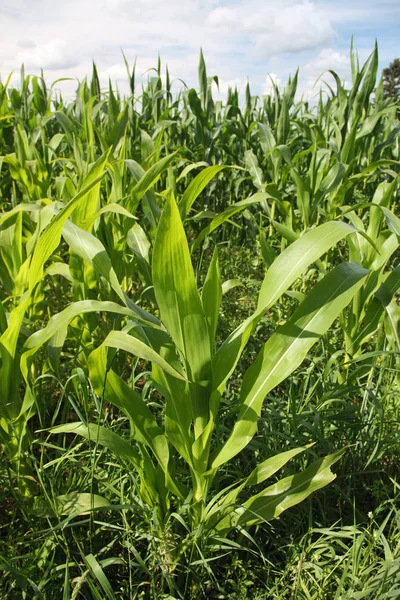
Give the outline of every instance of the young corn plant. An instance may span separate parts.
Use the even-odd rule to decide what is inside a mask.
[[[389,345],[394,352],[398,352],[400,347],[398,326],[399,322],[399,310],[395,297],[400,287],[400,269],[395,259],[399,246],[400,236],[400,220],[390,209],[394,204],[398,186],[397,177],[390,183],[382,183],[378,186],[370,205],[369,212],[368,226],[365,226],[362,220],[357,213],[344,206],[342,209],[352,224],[359,231],[349,240],[350,258],[371,271],[370,275],[353,299],[350,308],[346,328],[345,343],[346,355],[348,359],[360,359],[366,344],[383,324],[386,332],[385,338],[389,341]],[[369,238],[361,236],[365,233]],[[377,345],[376,350],[381,349]]]
[[[39,203],[21,204],[4,215],[0,221],[0,257],[2,261],[0,272],[7,294],[4,305],[0,304],[0,364],[1,368],[0,389],[0,439],[10,463],[12,475],[16,477],[17,489],[23,496],[30,497],[36,492],[30,458],[31,445],[31,432],[28,423],[34,414],[40,411],[30,386],[24,386],[20,365],[22,348],[34,321],[44,317],[43,285],[46,274],[65,274],[65,269],[60,269],[60,263],[54,263],[45,269],[45,264],[59,244],[64,223],[77,207],[88,202],[93,191],[102,179],[107,158],[107,153],[93,165],[88,176],[80,185],[80,189],[59,213],[55,202],[50,202],[42,208]],[[23,243],[22,228],[24,213],[31,214],[37,212],[38,216],[36,228],[26,244]],[[30,378],[34,378],[34,372],[30,372]]]
[[[127,315],[126,326],[120,331],[111,331],[101,345],[89,356],[89,372],[92,385],[98,396],[122,410],[130,421],[132,443],[114,432],[95,423],[74,422],[51,428],[53,434],[74,433],[108,448],[137,471],[140,479],[142,501],[156,512],[160,536],[177,506],[186,506],[190,531],[202,531],[206,540],[225,535],[237,527],[244,528],[271,520],[336,478],[330,467],[342,456],[344,449],[316,461],[303,471],[282,479],[255,494],[250,491],[273,476],[292,458],[308,447],[298,447],[265,460],[239,482],[217,492],[213,485],[218,471],[250,443],[257,430],[257,423],[265,397],[299,366],[317,340],[325,333],[358,291],[369,273],[355,263],[341,263],[317,283],[287,322],[273,333],[243,376],[235,423],[227,439],[216,438],[221,400],[229,380],[257,323],[308,266],[339,241],[355,231],[353,227],[342,222],[333,221],[307,232],[280,255],[267,272],[260,291],[257,310],[247,319],[217,348],[215,342],[222,291],[217,254],[215,250],[201,294],[197,289],[189,248],[178,207],[171,192],[166,199],[159,225],[153,253],[152,278],[160,319],[133,307],[104,302],[83,307],[83,303],[72,305],[51,319],[45,329],[34,334],[26,343],[21,369],[29,382],[29,365],[38,349],[69,323],[74,316],[82,310],[118,312]],[[127,352],[152,363],[152,381],[165,402],[162,424],[158,422],[147,404],[111,367],[117,351]],[[184,550],[180,548],[170,552],[170,559],[176,567]]]

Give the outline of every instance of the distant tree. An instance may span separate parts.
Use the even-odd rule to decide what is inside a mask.
[[[384,94],[385,98],[395,98],[400,99],[400,59],[396,58],[390,64],[388,68],[383,69]]]

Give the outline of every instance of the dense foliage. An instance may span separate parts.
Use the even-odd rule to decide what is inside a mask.
[[[384,87],[384,93],[385,97],[396,99],[400,99],[400,59],[396,57],[389,65],[389,67],[385,68],[382,73],[383,77]]]
[[[271,96],[253,97],[248,84],[243,108],[237,90],[229,90],[226,103],[212,99],[217,77],[208,77],[202,53],[199,65],[199,90],[185,89],[175,97],[167,68],[163,76],[160,62],[145,86],[139,91],[134,69],[126,65],[131,95],[122,97],[111,85],[102,91],[95,64],[90,82],[83,80],[68,103],[41,78],[22,75],[19,87],[0,82],[0,440],[3,456],[0,472],[0,598],[126,599],[137,598],[393,598],[400,593],[399,433],[399,255],[400,221],[396,214],[400,166],[398,105],[384,94],[383,80],[377,82],[378,48],[362,67],[351,49],[352,87],[346,90],[335,71],[314,105],[296,98],[298,73]]]

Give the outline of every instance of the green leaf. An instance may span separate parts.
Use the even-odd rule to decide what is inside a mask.
[[[304,181],[304,180],[296,170],[297,169],[292,168],[290,172],[293,179],[296,185],[297,197],[297,202],[300,213],[305,227],[308,227],[310,224],[310,190],[308,180]]]
[[[400,219],[392,212],[388,209],[383,206],[380,206],[380,209],[383,211],[387,224],[389,230],[396,234],[400,241]]]
[[[148,263],[150,259],[150,251],[151,245],[144,230],[140,225],[136,223],[129,231],[127,235],[127,242],[128,246],[132,249],[135,255],[143,260]]]
[[[269,153],[275,148],[277,144],[270,127],[267,123],[258,123],[259,132],[260,138],[260,143],[263,150],[265,154]]]
[[[243,505],[244,510],[238,509],[239,517],[236,523],[240,526],[249,526],[259,523],[265,522],[277,517],[284,511],[293,506],[301,502],[312,493],[324,487],[334,480],[336,476],[329,468],[340,459],[345,450],[341,450],[313,463],[312,465],[302,472],[285,478],[252,497]]]
[[[229,336],[218,349],[213,359],[213,370],[214,374],[213,389],[222,392],[227,380],[232,373],[257,321],[292,285],[297,278],[303,273],[308,266],[318,260],[320,256],[324,254],[336,243],[348,235],[356,231],[351,225],[338,221],[333,221],[322,225],[305,233],[297,239],[276,258],[267,272],[260,290],[257,311],[247,319],[233,332]]]
[[[176,153],[172,153],[161,159],[147,170],[143,174],[132,190],[132,195],[134,199],[134,206],[135,208],[146,193],[158,180],[163,172],[168,169],[168,168],[176,158]],[[136,177],[138,172],[135,161],[131,160],[126,160],[125,162],[132,174]],[[140,172],[143,172],[142,168]]]
[[[85,558],[86,563],[90,571],[97,581],[98,581],[108,600],[116,600],[116,597],[113,592],[111,585],[104,572],[102,568],[98,562],[92,554],[88,554]]]
[[[269,194],[264,192],[259,192],[246,199],[238,202],[230,206],[221,213],[216,216],[207,227],[202,230],[195,240],[192,247],[193,252],[205,238],[208,235],[223,223],[239,212],[244,210],[249,206],[265,201],[269,196]]]
[[[256,432],[258,419],[265,396],[299,366],[319,337],[326,332],[360,287],[369,272],[354,263],[343,263],[331,271],[313,288],[288,322],[274,333],[263,347],[257,358],[244,375],[240,396],[240,406],[238,418],[231,434],[213,461],[212,468],[217,468],[242,450],[249,442]]]
[[[189,380],[201,385],[211,380],[211,348],[207,321],[197,288],[187,242],[178,208],[173,198],[168,198],[161,217],[155,242],[153,256],[153,277],[154,291],[160,311],[161,318],[178,349],[185,363]],[[208,418],[208,405],[206,389],[203,393],[193,399],[193,408],[195,423],[195,428],[197,433],[203,429]]]
[[[264,183],[264,179],[262,171],[260,167],[256,156],[251,150],[247,150],[244,157],[246,166],[251,176],[254,185],[257,189],[261,187]]]
[[[103,343],[104,346],[123,350],[145,360],[150,361],[167,373],[181,380],[185,380],[185,377],[175,369],[163,358],[149,346],[138,339],[123,332],[119,331],[111,331],[106,338]]]
[[[182,220],[186,219],[187,215],[193,204],[200,194],[212,179],[221,171],[226,168],[224,165],[219,165],[215,166],[210,166],[204,169],[194,178],[186,189],[179,203],[179,209]]]
[[[134,447],[117,434],[110,430],[100,425],[90,423],[86,426],[81,422],[75,422],[53,427],[48,430],[51,434],[59,434],[66,433],[78,435],[87,440],[105,447],[111,450],[119,458],[128,460],[136,466],[140,465],[141,461],[140,455]]]
[[[340,221],[331,221],[308,231],[301,236],[278,256],[267,272],[260,291],[258,302],[258,311],[265,311],[276,302],[303,272],[306,268],[342,239],[356,230],[352,226]]]
[[[206,67],[202,50],[201,48],[200,53],[198,72],[199,78],[200,93],[202,105],[203,110],[205,110],[207,106],[207,88],[208,90]]]
[[[225,281],[222,285],[222,294],[224,295],[233,289],[237,288],[238,287],[245,287],[243,283],[238,279],[232,279]]]
[[[326,193],[329,193],[335,189],[343,179],[346,172],[346,166],[339,162],[335,163],[326,176],[322,181],[320,185],[320,189]]]
[[[309,444],[309,445],[296,448],[286,451],[267,459],[255,467],[255,468],[246,480],[244,484],[246,486],[251,486],[260,484],[273,475],[285,465],[290,460],[300,453],[303,452],[314,444]]]
[[[90,379],[96,394],[120,409],[130,419],[132,426],[132,437],[138,442],[147,445],[153,452],[165,474],[166,487],[178,496],[182,497],[181,487],[174,482],[169,471],[169,446],[166,438],[147,405],[139,394],[119,377],[112,369],[107,370],[107,361],[106,350],[105,346],[101,346],[92,352],[88,359]]]
[[[61,329],[70,323],[76,316],[87,313],[94,312],[109,312],[132,317],[136,317],[136,313],[129,308],[120,305],[112,302],[93,300],[85,300],[72,304],[62,311],[50,318],[45,328],[34,333],[27,339],[24,345],[25,350],[37,349],[45,343]]]
[[[233,511],[239,495],[246,486],[253,486],[262,483],[273,475],[289,462],[293,458],[314,444],[296,448],[283,452],[268,459],[259,464],[245,480],[240,485],[235,487],[222,495],[211,500],[206,510],[207,528],[212,529],[217,525],[216,529],[223,529],[230,521],[229,513]]]
[[[65,263],[55,262],[49,265],[45,270],[44,275],[51,275],[49,276],[59,275],[65,278],[71,283],[73,282],[73,277],[72,277],[69,269],[69,265]]]
[[[125,296],[120,285],[116,274],[114,270],[110,259],[105,248],[99,239],[87,231],[80,228],[69,221],[66,221],[63,228],[62,234],[65,240],[73,252],[92,265],[95,270],[104,277],[123,302],[125,302]]]
[[[367,342],[376,331],[386,310],[389,319],[392,317],[391,312],[393,311],[392,302],[392,298],[400,288],[400,266],[389,273],[382,284],[375,293],[365,312],[363,320],[363,324],[357,331],[355,336],[349,342],[347,350],[348,354],[353,357],[358,356],[361,346]]]
[[[45,502],[41,498],[35,499],[33,507],[34,514],[43,517],[50,517],[63,515],[74,516],[85,514],[89,514],[93,510],[105,510],[112,505],[108,500],[96,494],[72,492],[67,494],[54,497],[54,509],[49,503]]]
[[[209,328],[209,334],[211,345],[211,351],[214,352],[215,346],[215,338],[220,307],[223,290],[221,285],[219,268],[217,247],[215,247],[202,292],[202,304]]]

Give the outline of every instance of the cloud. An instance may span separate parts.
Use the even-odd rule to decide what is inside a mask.
[[[226,6],[219,6],[211,11],[208,15],[208,24],[215,30],[230,34],[243,36],[249,44],[271,54],[301,51],[318,46],[333,37],[334,33],[333,27],[322,11],[313,2],[283,1],[279,3],[270,0],[266,2],[247,1],[239,3],[233,8]]]
[[[196,86],[199,49],[203,48],[209,75],[217,74],[222,82],[237,82],[241,86],[249,79],[252,92],[260,94],[270,86],[265,73],[272,72],[283,82],[300,66],[301,90],[310,90],[315,80],[325,68],[333,68],[347,79],[345,63],[351,33],[358,35],[363,49],[371,49],[375,36],[381,37],[380,52],[386,66],[393,57],[393,48],[397,42],[395,27],[400,21],[400,3],[396,0],[383,0],[379,3],[368,0],[235,0],[193,0],[183,3],[179,0],[68,0],[55,4],[48,0],[0,0],[0,15],[2,19],[2,35],[0,39],[0,74],[4,79],[12,69],[18,70],[23,61],[28,72],[37,72],[43,67],[49,78],[90,76],[92,58],[96,63],[103,82],[107,83],[108,77],[119,82],[126,81],[125,68],[121,55],[122,47],[130,64],[138,57],[138,75],[156,64],[158,54],[169,67],[171,78],[181,78],[190,86]],[[74,88],[77,84],[65,82],[64,86]],[[384,22],[386,27],[380,30],[377,24]],[[390,25],[394,31],[389,35],[386,28]]]
[[[32,40],[28,39],[24,39],[17,42],[17,46],[21,48],[35,48],[36,45]]]
[[[79,64],[79,59],[71,45],[62,40],[52,40],[47,43],[42,44],[25,46],[26,50],[22,51],[17,54],[17,63],[24,64],[27,69],[39,69],[41,68],[50,70],[57,69],[68,69]]]
[[[335,88],[336,84],[333,75],[327,71],[331,70],[335,71],[345,86],[351,85],[351,68],[349,56],[332,48],[323,48],[314,59],[305,64],[301,72],[301,77],[298,89],[298,95],[311,100],[316,97],[321,89],[329,91],[324,84],[324,81]]]
[[[333,82],[333,75],[327,71],[335,71],[345,86],[351,83],[351,68],[349,55],[340,52],[331,48],[324,48],[315,59],[306,64],[303,69],[303,74],[314,81],[321,76],[321,81]]]
[[[230,8],[225,6],[219,6],[211,11],[207,16],[207,20],[208,24],[212,27],[229,30],[229,27],[233,26],[236,28],[240,28],[240,21],[237,12]]]

